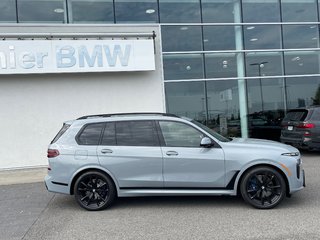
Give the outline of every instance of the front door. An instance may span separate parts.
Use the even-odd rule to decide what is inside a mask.
[[[200,143],[205,134],[192,126],[185,123],[172,121],[159,121],[160,128],[165,146],[162,147],[162,152],[164,160],[163,172],[164,180],[164,186],[167,188],[218,188],[225,187],[225,167],[223,150],[217,145],[209,148],[200,147]]]

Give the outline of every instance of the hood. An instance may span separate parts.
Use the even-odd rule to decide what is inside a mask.
[[[299,150],[294,147],[279,142],[268,140],[263,139],[245,138],[235,138],[231,141],[225,143],[229,145],[229,144],[233,146],[244,147],[254,148],[257,149],[257,148],[269,150],[278,150],[282,152],[282,153],[299,152]]]

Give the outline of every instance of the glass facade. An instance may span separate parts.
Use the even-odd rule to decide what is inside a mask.
[[[135,23],[150,24],[159,23],[161,27],[163,58],[167,111],[195,119],[226,136],[248,136],[260,138],[278,139],[280,135],[280,122],[286,112],[290,109],[319,103],[316,94],[320,86],[319,6],[320,0],[209,0],[65,0],[1,0],[0,5],[0,23],[100,23],[125,24]]]

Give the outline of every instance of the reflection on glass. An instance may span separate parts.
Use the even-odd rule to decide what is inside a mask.
[[[245,49],[279,49],[280,47],[281,40],[280,35],[281,29],[280,31],[280,26],[261,26],[253,25],[251,26],[243,26],[244,30],[244,37]]]
[[[319,105],[320,97],[319,93],[320,91],[320,77],[300,77],[298,78],[286,78],[287,105],[287,109],[289,110],[294,108],[310,106],[311,105]]]
[[[157,0],[132,0],[134,1],[128,0],[115,0],[115,6],[116,22],[119,23],[139,22],[150,23],[154,23],[158,22],[158,7]]]
[[[15,22],[17,21],[16,16],[16,4],[14,0],[1,0],[0,3],[0,22]]]
[[[285,49],[296,48],[316,48],[318,47],[319,39],[319,32],[318,34],[319,29],[318,29],[317,25],[292,25],[288,26],[283,26],[283,39],[284,47]]]
[[[202,14],[203,22],[208,23],[226,23],[239,22],[235,17],[234,13],[240,6],[239,0],[202,0]]]
[[[204,26],[203,29],[203,34],[204,50],[208,51],[213,50],[233,50],[236,48],[235,45],[235,30],[234,26]]]
[[[284,116],[284,80],[281,78],[277,79],[247,79],[248,99],[248,120],[249,136],[253,138],[262,138],[266,139],[279,140],[281,131],[281,122]]]
[[[285,52],[284,54],[285,66],[285,74],[288,75],[293,75],[314,74],[319,74],[319,52],[317,51],[297,51],[295,52]]]
[[[164,55],[163,57],[164,71],[164,79],[167,80],[191,79],[200,79],[204,78],[204,72],[203,74],[204,69],[203,64],[203,56],[200,54],[173,54],[171,55]]]
[[[200,4],[199,0],[159,0],[160,16],[160,22],[163,23],[182,23],[201,22],[200,8]]]
[[[316,0],[281,0],[282,20],[284,22],[316,22],[318,21],[317,10],[317,5]]]
[[[237,77],[237,63],[236,54],[232,53],[216,53],[212,54],[205,54],[206,78],[224,78]]]
[[[164,26],[160,29],[162,29],[162,47],[164,52],[171,51],[201,51],[202,49],[202,36],[201,27],[199,26]]]
[[[113,1],[111,0],[68,0],[69,18],[70,23],[93,22],[100,23],[113,23],[114,21],[113,6]]]
[[[19,23],[26,22],[43,22],[62,23],[66,22],[65,1],[63,0],[49,0],[45,1],[41,0],[18,0],[17,3],[19,20],[18,18]]]
[[[282,54],[279,52],[249,52],[251,53],[246,53],[245,58],[246,56],[246,72],[247,76],[276,76],[283,75],[282,58]]]
[[[279,1],[277,0],[260,1],[254,0],[243,0],[242,8],[243,10],[243,22],[280,22],[280,10]]]
[[[212,129],[224,136],[235,137],[240,137],[241,135],[240,117],[239,106],[239,102],[238,85],[237,80],[225,80],[223,81],[207,81],[207,87],[208,121],[207,126]]]
[[[171,113],[175,114],[179,116],[185,116],[205,124],[206,114],[206,105],[204,89],[205,89],[204,82],[181,82],[179,83],[165,83],[167,110],[170,114]]]

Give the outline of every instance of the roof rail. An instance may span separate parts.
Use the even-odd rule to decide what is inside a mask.
[[[80,120],[92,118],[103,118],[117,116],[124,116],[129,115],[127,116],[134,115],[158,115],[162,116],[175,117],[179,118],[179,116],[173,114],[167,113],[149,112],[135,112],[133,113],[121,113],[105,114],[89,115],[83,116],[77,119],[78,120]]]

